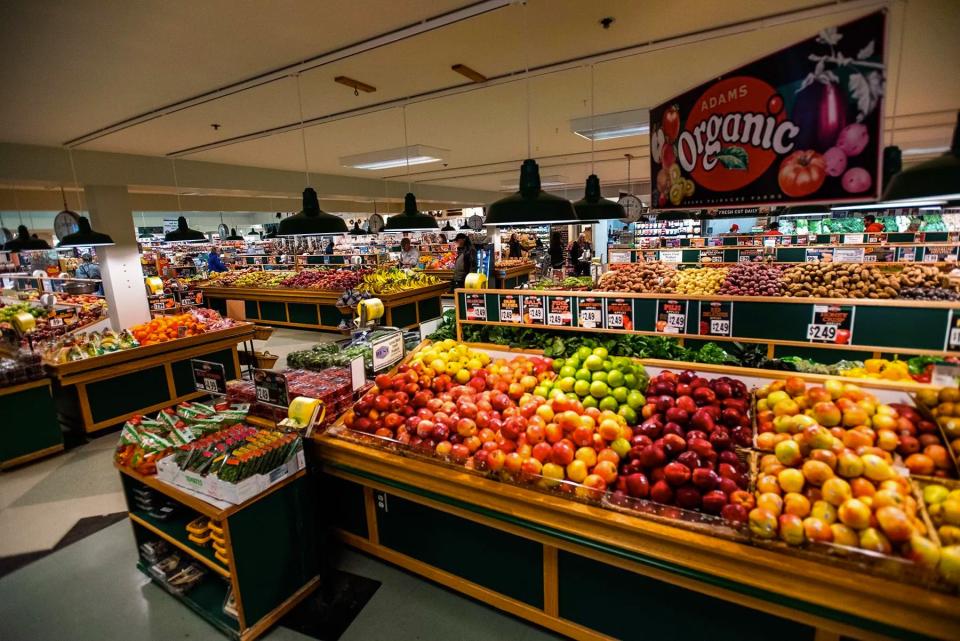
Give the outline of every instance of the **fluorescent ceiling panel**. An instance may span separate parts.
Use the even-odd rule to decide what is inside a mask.
[[[342,157],[338,160],[341,166],[369,170],[379,170],[405,167],[409,165],[419,165],[445,161],[448,157],[450,150],[416,144],[411,146],[370,152]]]
[[[649,133],[649,109],[636,109],[625,111],[594,115],[570,120],[570,128],[571,132],[588,140],[599,141],[640,135]]]

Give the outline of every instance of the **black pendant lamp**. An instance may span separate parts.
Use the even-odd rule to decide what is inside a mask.
[[[541,182],[538,164],[532,159],[526,159],[521,166],[519,190],[515,193],[497,201],[488,206],[484,226],[538,225],[555,224],[577,224],[579,220],[572,204],[566,199],[544,192],[541,188]]]
[[[385,232],[426,231],[439,229],[436,221],[432,216],[418,212],[416,199],[413,193],[407,193],[405,196],[405,203],[403,212],[397,215],[391,216],[388,220],[383,230]]]
[[[115,244],[109,235],[97,232],[92,229],[86,217],[79,217],[77,222],[78,226],[78,231],[74,233],[66,235],[60,242],[58,247],[84,246],[111,246]]]
[[[594,167],[594,150],[595,144],[594,137],[591,135],[591,174],[586,181],[584,198],[572,204],[580,222],[588,223],[597,222],[603,220],[620,220],[627,217],[625,209],[617,202],[610,201],[602,197],[599,178],[593,171]],[[590,65],[590,92],[591,128],[593,128],[594,108],[594,66]]]
[[[202,232],[189,228],[185,216],[179,216],[177,222],[178,226],[176,230],[169,232],[165,235],[165,241],[170,242],[188,242],[205,241],[206,237]]]
[[[445,225],[440,229],[440,231],[447,232],[456,231],[456,230],[452,225],[449,220],[447,220]]]
[[[348,229],[344,220],[337,216],[324,212],[320,209],[317,194],[313,188],[307,187],[303,192],[303,209],[295,215],[280,220],[277,236],[339,235],[347,233]]]
[[[243,240],[243,237],[238,234],[235,228],[231,228],[230,233],[224,240],[234,241]]]
[[[355,221],[353,227],[349,233],[355,236],[363,235],[367,235],[370,233],[359,226],[359,221]]]
[[[957,199],[960,192],[960,112],[958,112],[958,121],[955,128],[950,149],[940,156],[905,169],[892,177],[883,194],[882,201],[890,201],[913,200],[931,198],[945,198],[949,200]]]

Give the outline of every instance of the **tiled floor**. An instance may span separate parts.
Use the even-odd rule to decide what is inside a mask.
[[[137,557],[131,526],[124,520],[53,552],[0,578],[0,641],[74,641],[116,639],[139,641],[185,639],[224,639],[212,627],[144,577],[135,567]],[[0,475],[0,557],[50,550],[80,519],[125,510],[118,474],[111,464],[117,433],[109,433],[64,454]],[[339,569],[376,580],[382,584],[340,639],[344,641],[404,641],[408,640],[479,641],[494,639],[517,641],[548,641],[559,637],[367,556],[347,551],[339,558]],[[286,329],[275,331],[266,348],[281,357],[277,367],[283,367],[287,352],[339,337],[335,335]],[[280,625],[263,637],[269,641],[307,641],[311,638]]]

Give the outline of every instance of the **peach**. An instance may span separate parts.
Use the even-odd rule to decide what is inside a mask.
[[[864,476],[873,481],[883,481],[889,479],[894,475],[894,471],[888,462],[879,456],[874,454],[865,454],[861,457],[864,465]]]
[[[783,506],[783,511],[787,514],[792,514],[797,516],[803,518],[809,515],[811,510],[811,505],[809,499],[803,495],[798,493],[789,493],[784,497]]]
[[[876,518],[882,531],[891,542],[898,543],[909,541],[914,534],[914,529],[905,512],[898,507],[890,506],[880,507],[876,512]]]
[[[779,494],[768,492],[760,495],[757,499],[757,507],[765,510],[775,516],[779,516],[782,513],[783,501]]]
[[[896,428],[898,422],[896,416],[892,416],[888,414],[881,414],[879,412],[872,417],[872,426],[879,431],[889,430],[893,432]]]
[[[766,474],[759,477],[757,481],[756,488],[759,493],[772,493],[779,494],[781,491],[777,476],[770,474]]]
[[[757,447],[762,451],[773,451],[777,441],[777,434],[773,432],[762,432],[757,435],[756,439]]]
[[[772,539],[776,537],[778,521],[777,516],[759,507],[751,510],[748,516],[748,525],[751,533],[759,538],[766,539]]]
[[[891,452],[897,448],[900,443],[900,439],[894,431],[883,429],[884,430],[877,429],[877,447],[886,451]]]
[[[811,417],[824,427],[831,427],[839,425],[842,419],[842,415],[840,410],[833,402],[827,401],[822,401],[813,405],[811,409]]]
[[[904,503],[904,496],[898,492],[887,489],[881,489],[874,494],[872,498],[872,507],[878,510],[885,507],[901,507]]]
[[[784,383],[784,390],[790,397],[797,397],[803,395],[806,390],[806,383],[802,378],[794,376],[786,379]]]
[[[951,462],[946,448],[940,445],[931,444],[925,447],[923,453],[932,459],[937,469],[946,470],[951,468]]]
[[[862,407],[854,406],[843,412],[842,425],[849,427],[855,427],[861,425],[866,425],[869,419],[867,412]]]
[[[773,409],[777,403],[791,400],[790,396],[786,392],[779,389],[768,394],[765,400],[769,409]]]
[[[831,449],[815,449],[810,452],[809,457],[810,460],[821,461],[829,466],[831,470],[835,470],[837,466],[837,456]]]
[[[838,508],[837,513],[838,517],[842,523],[854,529],[859,530],[868,527],[870,522],[871,512],[870,508],[862,501],[858,499],[848,499]]]
[[[785,440],[776,444],[774,451],[776,456],[780,463],[787,466],[794,466],[799,464],[802,460],[801,448],[798,442],[792,440]]]
[[[795,468],[785,468],[778,473],[777,480],[781,489],[785,492],[790,493],[798,493],[802,491],[805,480],[803,473],[799,470]]]
[[[834,523],[830,525],[833,536],[833,542],[837,544],[852,547],[859,547],[859,538],[856,532],[849,527],[841,523]]]
[[[869,527],[862,530],[859,534],[859,543],[861,548],[883,554],[890,554],[892,550],[891,544],[888,538],[876,528]]]
[[[821,488],[823,499],[835,506],[839,506],[852,497],[852,491],[848,482],[838,477],[826,479]]]
[[[813,503],[811,511],[811,516],[830,524],[836,522],[837,518],[837,511],[835,507],[823,500],[819,500]]]
[[[822,485],[828,479],[834,476],[833,470],[825,462],[814,460],[807,460],[802,467],[803,474],[807,481],[817,486]]]
[[[807,539],[811,541],[831,542],[833,538],[833,534],[829,524],[824,521],[814,517],[808,517],[803,520],[804,532]]]
[[[803,543],[805,536],[804,522],[800,517],[793,514],[781,514],[778,520],[779,528],[779,535],[782,540],[791,545],[799,545]]]
[[[790,415],[776,415],[772,421],[774,432],[783,434],[796,432],[796,416]]]
[[[773,412],[775,416],[793,416],[799,413],[800,409],[796,402],[788,398],[789,399],[778,401],[773,407]]]
[[[814,386],[807,390],[806,396],[813,405],[819,402],[832,401],[832,397],[829,391],[821,386]]]

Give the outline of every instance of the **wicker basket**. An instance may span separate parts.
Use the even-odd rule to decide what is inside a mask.
[[[274,331],[274,328],[266,326],[259,325],[255,325],[254,330],[254,340],[268,340],[272,335]]]
[[[254,355],[258,369],[271,369],[277,361],[279,357],[268,352],[255,351]]]

